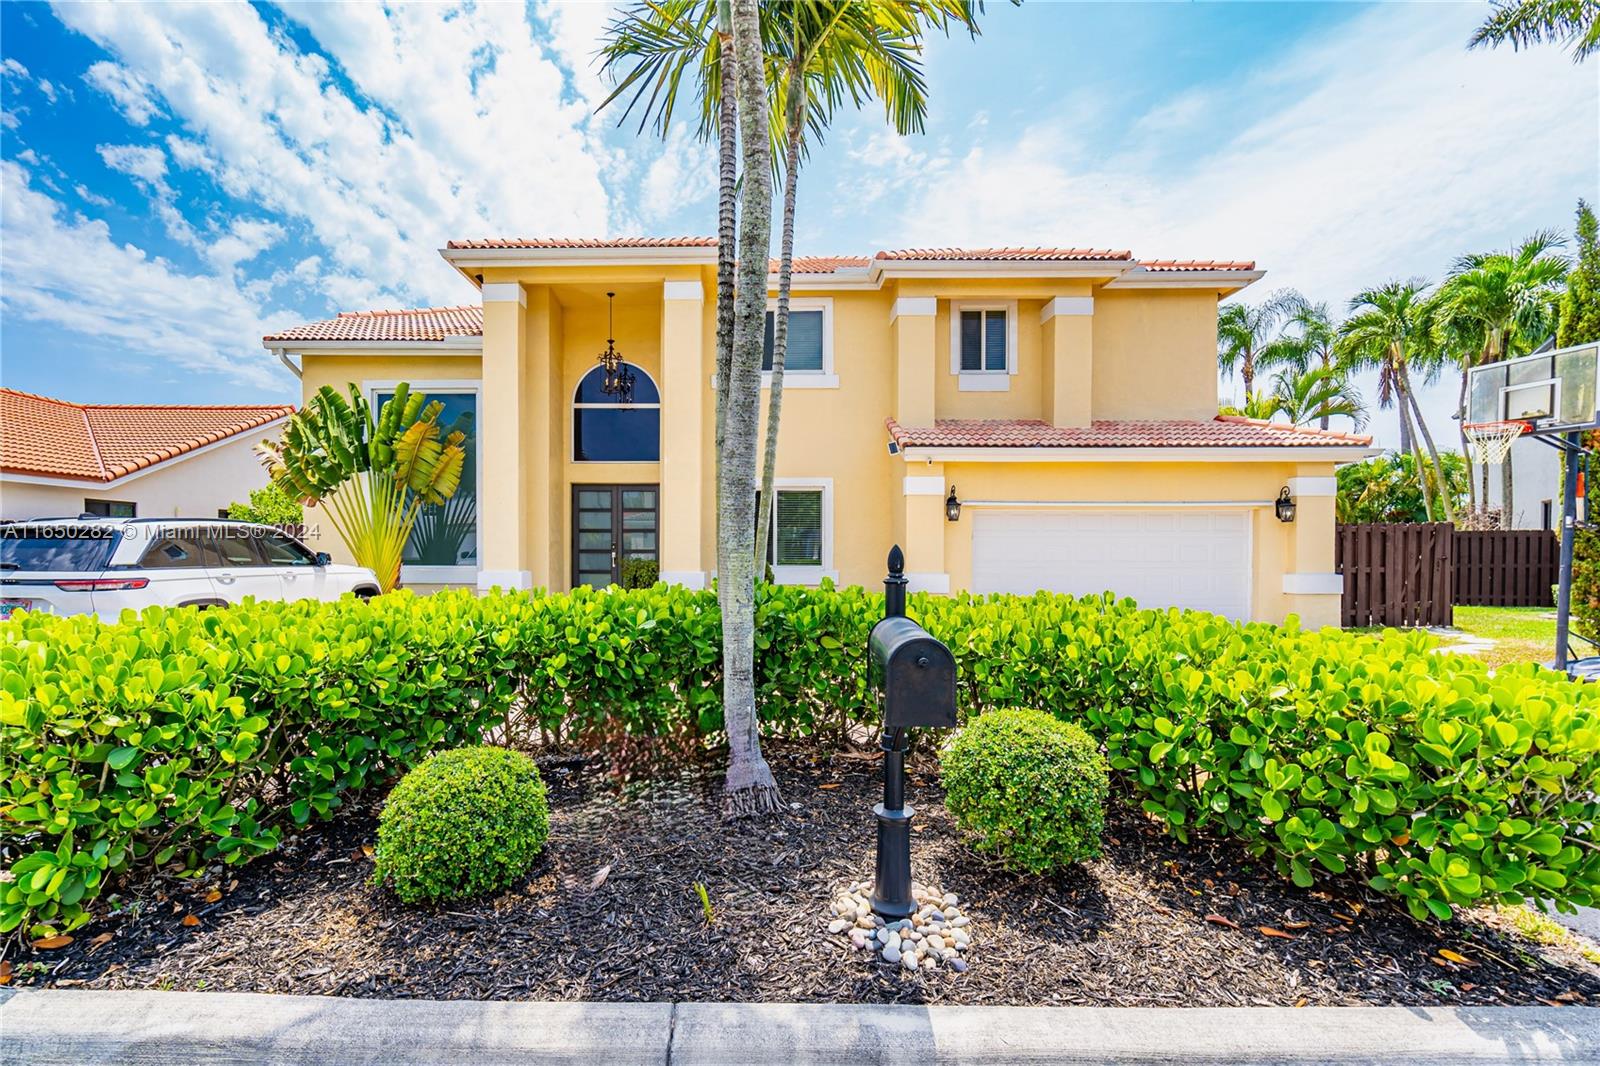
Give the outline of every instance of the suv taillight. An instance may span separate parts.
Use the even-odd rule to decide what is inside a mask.
[[[128,579],[78,579],[58,580],[54,583],[57,588],[64,591],[119,591],[144,589],[150,581],[145,578],[130,578]]]

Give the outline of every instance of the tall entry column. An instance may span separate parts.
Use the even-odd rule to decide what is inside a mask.
[[[483,337],[481,410],[483,423],[478,434],[482,482],[478,497],[481,556],[477,583],[480,590],[492,588],[530,589],[533,581],[528,552],[529,498],[522,433],[525,417],[528,365],[527,295],[519,282],[499,282],[483,284]]]
[[[704,362],[704,290],[701,282],[668,280],[663,285],[661,356],[661,480],[659,525],[661,581],[702,589],[707,584],[707,570],[702,557],[702,521],[705,489],[703,442],[707,372]]]

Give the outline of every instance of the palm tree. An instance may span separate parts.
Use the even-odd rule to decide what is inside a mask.
[[[1218,315],[1218,363],[1225,379],[1230,379],[1237,371],[1243,382],[1246,407],[1254,390],[1254,382],[1261,354],[1271,342],[1274,330],[1286,313],[1289,291],[1279,291],[1259,305],[1234,303],[1223,306]]]
[[[652,121],[661,136],[667,133],[686,73],[698,80],[698,136],[719,139],[719,194],[716,362],[716,465],[718,532],[718,597],[723,621],[724,723],[729,739],[729,763],[724,784],[725,809],[728,814],[756,814],[779,808],[776,782],[761,752],[754,696],[754,482],[767,259],[771,222],[771,153],[767,132],[751,135],[768,116],[757,7],[754,0],[742,0],[737,15],[732,0],[644,0],[612,19],[601,54],[603,71],[630,60],[633,64],[601,107],[632,91],[623,119],[641,106],[640,129]],[[743,139],[746,171],[742,200],[745,225],[739,232],[738,144]],[[752,333],[749,307],[735,304],[738,292],[758,304]],[[745,280],[736,285],[735,269],[742,248]]]
[[[977,35],[976,5],[968,0],[907,0],[894,4],[841,0],[810,0],[804,3],[762,5],[758,14],[770,107],[770,134],[773,160],[782,159],[783,213],[768,411],[760,500],[772,501],[777,444],[781,423],[799,169],[812,141],[820,141],[838,108],[847,102],[856,107],[875,97],[882,101],[889,125],[902,135],[923,131],[926,113],[926,85],[922,70],[922,37],[930,28],[946,32],[953,21]],[[644,0],[613,21],[602,55],[604,68],[633,64],[603,105],[632,90],[628,111],[642,105],[641,127],[652,120],[664,136],[686,76],[693,69],[701,94],[699,135],[705,139],[716,126],[707,94],[720,87],[724,57],[708,40],[709,4],[704,0]],[[759,510],[756,552],[765,550],[771,513],[770,503]]]
[[[1340,327],[1336,349],[1350,366],[1375,369],[1379,376],[1379,407],[1396,406],[1400,418],[1401,448],[1416,455],[1419,484],[1427,500],[1430,519],[1434,515],[1432,486],[1443,482],[1437,450],[1415,397],[1410,364],[1413,359],[1429,373],[1436,372],[1430,333],[1431,323],[1424,282],[1419,278],[1404,282],[1393,281],[1357,294],[1350,302],[1350,315]],[[1439,495],[1445,519],[1454,522],[1454,508],[1446,492]],[[1430,478],[1415,438],[1419,434],[1425,443],[1432,469]]]
[[[776,783],[760,748],[754,685],[755,484],[768,257],[771,234],[772,178],[767,99],[759,24],[758,0],[732,0],[733,68],[742,161],[740,184],[733,333],[729,373],[718,385],[725,393],[724,436],[719,481],[717,588],[723,626],[724,722],[729,738],[729,763],[724,784],[725,810],[731,816],[769,813],[781,807]]]
[[[1533,234],[1510,251],[1473,254],[1459,258],[1437,295],[1435,335],[1459,363],[1461,380],[1457,417],[1464,418],[1469,369],[1530,352],[1554,332],[1568,261],[1552,251],[1565,243],[1563,237],[1549,230]],[[1506,461],[1502,466],[1502,528],[1509,528],[1512,520],[1512,465]],[[1466,452],[1465,422],[1461,423],[1463,448]],[[1483,494],[1487,501],[1487,470],[1485,466]],[[1478,499],[1475,485],[1471,499]]]
[[[923,132],[926,112],[926,85],[921,66],[922,36],[927,29],[947,30],[952,20],[961,23],[974,37],[978,33],[973,6],[968,0],[904,0],[896,4],[863,3],[858,0],[812,0],[777,5],[773,38],[764,42],[770,65],[778,68],[771,87],[774,115],[782,113],[782,124],[774,124],[773,137],[783,150],[783,211],[768,409],[760,495],[756,551],[764,553],[773,507],[777,444],[781,422],[799,168],[808,148],[807,135],[820,141],[837,108],[848,99],[854,108],[875,97],[882,101],[889,124],[901,135]]]
[[[1600,0],[1498,0],[1491,15],[1472,35],[1468,47],[1492,46],[1508,43],[1515,49],[1549,42],[1572,48],[1574,62],[1580,62],[1600,48]]]
[[[1287,367],[1300,376],[1314,369],[1330,371],[1333,376],[1348,381],[1349,369],[1340,359],[1336,351],[1337,327],[1326,302],[1312,303],[1296,290],[1288,290],[1281,299],[1284,319],[1280,332],[1262,351],[1258,359],[1258,367]],[[1329,417],[1325,415],[1319,418],[1320,429],[1329,429]]]
[[[1274,389],[1269,398],[1274,408],[1274,414],[1282,414],[1293,424],[1303,426],[1318,421],[1324,430],[1332,416],[1350,417],[1357,431],[1365,427],[1366,409],[1360,393],[1342,370],[1335,367],[1313,367],[1303,370],[1287,369],[1278,373],[1274,379]]]

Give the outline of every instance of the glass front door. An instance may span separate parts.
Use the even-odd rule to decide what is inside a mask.
[[[650,587],[659,576],[659,487],[655,485],[578,485],[573,487],[573,585],[607,586],[615,583],[626,588]]]

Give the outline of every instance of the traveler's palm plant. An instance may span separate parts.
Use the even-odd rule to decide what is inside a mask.
[[[402,554],[420,509],[426,505],[443,505],[460,486],[465,459],[464,436],[458,429],[442,437],[438,421],[442,406],[401,383],[374,419],[370,405],[356,385],[349,385],[349,398],[324,385],[304,408],[291,416],[280,438],[256,446],[274,484],[310,505],[325,504],[327,518],[358,564],[373,569],[385,593],[398,585]]]

